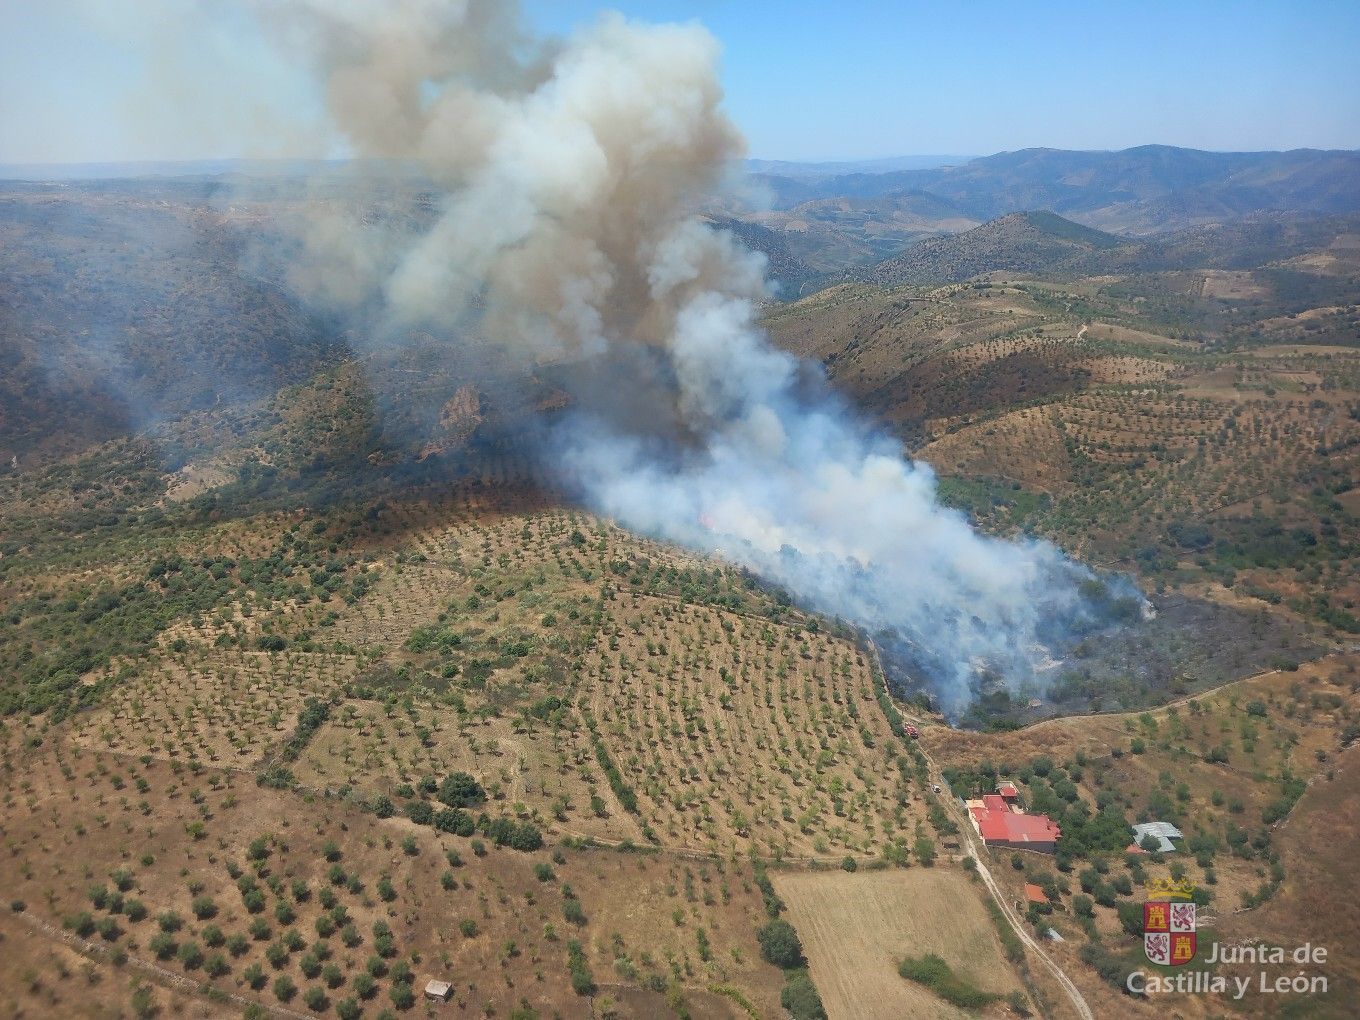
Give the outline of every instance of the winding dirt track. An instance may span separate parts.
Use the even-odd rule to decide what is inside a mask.
[[[939,799],[953,818],[966,841],[967,853],[974,860],[978,872],[993,899],[1022,943],[1039,958],[1065,991],[1078,1015],[1084,1020],[1095,1020],[1094,1015],[1078,987],[1030,934],[1021,918],[1017,915],[988,869],[978,848],[977,836],[952,791]],[[933,783],[938,783],[945,792],[951,790],[938,766],[922,746]],[[870,641],[870,647],[878,668],[879,678],[886,677],[876,646]]]
[[[1060,966],[1029,933],[1022,919],[1017,915],[988,869],[978,849],[978,840],[970,821],[965,818],[956,798],[951,793],[940,798],[954,819],[966,841],[967,853],[975,862],[977,871],[1003,915],[1021,941],[1040,959],[1062,987],[1082,1020],[1094,1020],[1094,1015],[1079,989]],[[922,752],[928,762],[933,781],[939,783],[944,790],[949,791],[948,784],[934,761],[922,747]]]

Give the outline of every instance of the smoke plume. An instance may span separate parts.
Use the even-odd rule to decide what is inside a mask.
[[[313,59],[334,121],[360,156],[415,165],[437,190],[437,206],[418,225],[317,221],[304,282],[325,299],[381,309],[380,330],[472,331],[526,362],[570,367],[576,409],[554,429],[547,456],[586,504],[631,528],[719,555],[783,586],[806,606],[859,624],[905,648],[949,712],[962,710],[979,675],[998,677],[1013,690],[1033,679],[1053,635],[1086,615],[1079,585],[1091,575],[1045,542],[989,539],[938,502],[934,474],[830,396],[819,371],[772,347],[755,322],[766,295],[762,261],[694,213],[741,150],[740,136],[722,111],[715,40],[698,25],[642,25],[611,14],[564,40],[532,40],[502,0],[413,0],[373,5],[316,1],[263,11],[276,35]]]

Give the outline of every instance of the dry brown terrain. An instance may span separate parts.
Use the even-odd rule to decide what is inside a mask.
[[[308,972],[308,956],[326,946],[325,960],[339,968],[328,1001],[356,994],[356,979],[381,951],[374,923],[389,925],[395,946],[384,968],[408,959],[419,981],[438,976],[454,982],[457,996],[439,1015],[472,1016],[526,1001],[545,1015],[582,1016],[616,1007],[619,1016],[655,1016],[663,997],[636,987],[649,973],[676,987],[696,1016],[735,1017],[732,1000],[707,993],[709,984],[732,984],[767,1012],[778,999],[779,973],[761,961],[754,931],[765,916],[746,864],[598,850],[568,850],[528,855],[416,826],[401,818],[381,819],[336,802],[260,788],[246,775],[62,746],[56,733],[37,747],[8,746],[6,780],[7,896],[37,923],[60,929],[84,912],[110,929],[82,933],[105,952],[88,955],[94,967],[15,920],[6,920],[7,963],[30,989],[23,1016],[110,1016],[108,995],[88,996],[84,988],[101,982],[122,990],[139,977],[168,1015],[223,1015],[195,1001],[215,990],[282,1006],[272,987],[285,976],[301,991],[327,982]],[[565,943],[581,939],[599,987],[593,1001],[573,995],[567,984]],[[176,916],[169,957],[159,961],[152,942],[169,913]],[[265,955],[288,932],[297,932],[301,943],[276,966]],[[264,894],[258,913],[232,876],[241,876]],[[582,903],[586,918],[578,925],[563,917],[568,897]],[[95,888],[117,899],[118,912],[94,902]],[[201,956],[188,964],[178,951],[188,943],[200,946]],[[256,992],[249,981],[255,963],[268,981]],[[704,961],[695,942],[701,929],[712,948]],[[376,1002],[386,1003],[389,979],[379,976]],[[138,962],[162,967],[171,977],[151,976]],[[211,973],[213,952],[221,954],[222,974]],[[245,934],[239,953],[229,940]],[[618,1005],[625,990],[633,1008]]]
[[[1037,1014],[1060,1020],[1069,1003],[1033,957],[1014,967],[936,801],[921,748],[894,735],[870,645],[722,563],[634,536],[535,489],[535,465],[483,429],[502,405],[455,379],[429,442],[403,453],[372,432],[361,366],[349,361],[228,420],[205,411],[164,440],[185,456],[164,472],[150,440],[116,439],[50,469],[0,477],[0,649],[4,694],[0,879],[10,912],[0,924],[0,976],[16,1017],[239,1015],[248,1002],[281,1015],[338,1016],[349,997],[369,1020],[399,1005],[402,968],[454,982],[454,1002],[412,1015],[507,1017],[779,1017],[786,975],[762,959],[756,933],[779,910],[762,893],[759,862],[767,863],[832,1017],[951,1016],[943,1000],[896,974],[901,957],[938,951],[961,976],[995,993],[1023,992]],[[1228,938],[1324,939],[1342,961],[1360,958],[1349,888],[1360,699],[1355,642],[1360,455],[1360,313],[1346,290],[1353,246],[1282,266],[1040,281],[996,272],[968,283],[890,290],[847,284],[769,311],[769,327],[784,346],[825,363],[834,382],[938,470],[942,496],[992,532],[1040,534],[1153,590],[1237,610],[1217,657],[1238,666],[1239,645],[1270,623],[1291,627],[1263,675],[1184,699],[1212,684],[1159,661],[1136,702],[1122,662],[1094,679],[1089,705],[1175,704],[1028,726],[989,708],[960,731],[912,704],[934,764],[993,784],[996,772],[1088,819],[1110,809],[1122,823],[1073,857],[990,852],[990,870],[1022,915],[1025,882],[1052,888],[1052,910],[1024,920],[1077,984],[1098,1016],[1164,1016],[1168,1002],[1131,1000],[1109,976],[1138,955],[1128,918],[1147,878],[1182,873],[1211,893],[1203,918]],[[1167,857],[1126,854],[1127,821],[1175,817],[1188,838]],[[479,794],[436,826],[441,781],[463,771]],[[1189,1018],[1235,1011],[1230,1002],[1177,999],[1169,1007]],[[534,834],[519,851],[489,836],[501,822]],[[1335,1003],[1341,1003],[1360,977],[1346,961]],[[918,838],[942,853],[924,868]]]
[[[406,960],[417,978],[448,977],[457,996],[439,1015],[499,1015],[521,1007],[543,1016],[651,1016],[684,1008],[697,1018],[776,1014],[783,977],[762,959],[755,931],[768,920],[747,856],[872,860],[909,840],[925,818],[924,797],[880,708],[868,659],[852,642],[773,602],[728,569],[634,537],[589,516],[503,496],[483,502],[475,488],[449,500],[397,504],[368,519],[328,577],[363,578],[362,597],[324,599],[253,592],[169,625],[143,655],[115,660],[89,680],[111,684],[106,700],[57,724],[38,716],[5,724],[5,889],[23,911],[4,930],[25,947],[12,958],[28,987],[21,1016],[96,1016],[137,1003],[167,1015],[216,1015],[211,996],[229,995],[279,1011],[328,1012],[355,997],[369,1015],[388,1003],[391,967]],[[538,826],[548,845],[528,854],[407,821],[413,785],[464,770],[486,789],[485,812]],[[312,522],[286,515],[261,518],[253,529],[223,522],[192,541],[236,563],[304,543]],[[577,939],[595,982],[590,996],[571,991],[565,946]],[[87,972],[120,992],[82,1005],[68,976]],[[288,756],[306,704],[327,704],[328,713]],[[394,954],[373,964],[378,924],[390,925]],[[374,816],[379,796],[395,802],[395,817]],[[28,593],[55,579],[49,574],[19,582]],[[262,784],[283,767],[292,789]],[[91,943],[70,960],[61,938]],[[603,760],[618,765],[621,788],[603,775]],[[371,1001],[355,980],[377,973]],[[620,802],[619,789],[636,790],[637,811]],[[314,987],[325,1003],[313,1011],[302,1000]],[[570,920],[568,903],[580,903],[585,920]],[[287,935],[299,948],[275,951]],[[276,636],[286,648],[259,649]]]

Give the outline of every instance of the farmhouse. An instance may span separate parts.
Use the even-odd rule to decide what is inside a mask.
[[[967,801],[970,818],[977,832],[987,846],[1025,849],[1049,853],[1054,852],[1060,833],[1060,827],[1045,815],[1030,815],[1011,805],[999,794],[988,794],[979,801]]]

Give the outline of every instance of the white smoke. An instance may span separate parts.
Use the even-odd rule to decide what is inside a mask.
[[[980,667],[1014,687],[1031,678],[1052,624],[1080,613],[1079,580],[1090,575],[1044,542],[988,539],[938,502],[934,474],[826,395],[816,370],[773,348],[754,321],[765,292],[763,261],[699,220],[693,211],[740,150],[739,136],[721,110],[717,44],[701,26],[642,26],[612,14],[559,43],[530,41],[504,2],[410,0],[381,4],[318,2],[268,8],[275,29],[316,61],[335,121],[361,155],[414,162],[442,194],[433,222],[403,232],[389,225],[320,223],[314,250],[331,256],[308,271],[317,286],[380,302],[390,328],[460,328],[475,320],[479,332],[524,360],[584,363],[599,385],[579,388],[576,411],[556,433],[552,458],[589,505],[628,527],[722,556],[782,585],[807,606],[895,636],[914,654],[950,712],[963,708]],[[655,420],[620,411],[632,387],[642,388]]]
[[[632,528],[720,556],[779,584],[812,609],[845,618],[904,648],[948,714],[958,715],[971,699],[973,683],[983,670],[1014,689],[1036,678],[1035,665],[1047,659],[1046,642],[1086,616],[1078,585],[1091,574],[1044,541],[1001,541],[976,532],[959,513],[937,503],[935,475],[928,466],[904,459],[894,444],[866,428],[832,399],[801,396],[795,383],[803,367],[769,346],[753,323],[748,302],[705,293],[682,307],[669,351],[682,397],[707,424],[698,442],[677,455],[657,451],[655,442],[594,425],[583,416],[562,431],[561,463],[595,508]]]

